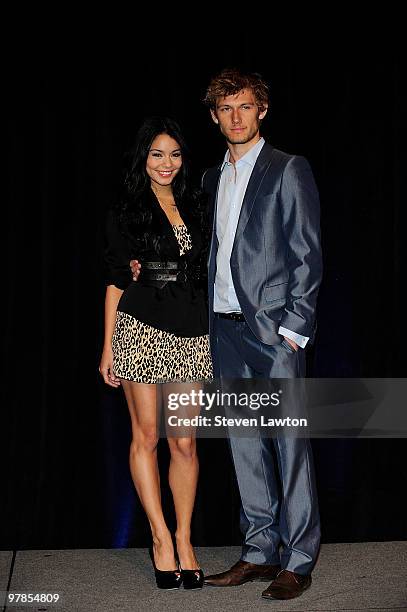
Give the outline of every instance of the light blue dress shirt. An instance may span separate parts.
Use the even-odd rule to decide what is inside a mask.
[[[234,288],[230,265],[230,259],[242,204],[250,177],[258,156],[265,142],[262,137],[258,142],[241,158],[234,164],[230,160],[229,150],[226,152],[222,166],[218,192],[216,224],[216,232],[218,240],[217,263],[214,291],[214,311],[224,313],[241,312],[241,308]],[[280,326],[278,333],[291,339],[304,349],[309,338]]]

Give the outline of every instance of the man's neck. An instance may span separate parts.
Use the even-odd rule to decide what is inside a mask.
[[[236,163],[240,159],[252,148],[258,143],[261,138],[259,132],[255,137],[248,142],[241,144],[237,144],[227,143],[228,145],[230,161],[232,163]]]

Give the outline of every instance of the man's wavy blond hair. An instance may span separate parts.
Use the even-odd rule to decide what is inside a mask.
[[[207,89],[205,97],[203,101],[210,109],[216,111],[216,103],[218,98],[237,94],[244,89],[248,89],[252,90],[254,97],[261,113],[269,104],[269,89],[266,83],[260,74],[256,73],[244,73],[238,69],[234,68],[228,68],[223,70],[216,76],[212,78]]]

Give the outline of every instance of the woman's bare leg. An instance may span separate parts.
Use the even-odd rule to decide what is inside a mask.
[[[140,500],[147,515],[151,529],[153,541],[153,548],[156,567],[161,570],[174,570],[177,566],[175,558],[171,535],[165,521],[161,503],[160,480],[157,459],[157,446],[158,442],[157,425],[157,392],[161,392],[156,385],[137,383],[121,379],[121,381],[129,409],[132,427],[132,439],[129,458],[131,475]]]
[[[169,483],[173,497],[177,523],[176,542],[181,569],[197,569],[199,565],[190,540],[191,532],[191,519],[194,506],[199,470],[199,464],[196,450],[195,427],[188,426],[179,428],[173,428],[167,427],[167,435],[171,456],[169,471]],[[164,390],[164,404],[165,414],[169,415],[166,409],[166,397],[168,393],[189,393],[192,388],[199,390],[197,385],[166,384]],[[172,413],[179,417],[190,418],[199,414],[200,406],[182,406],[182,409]]]

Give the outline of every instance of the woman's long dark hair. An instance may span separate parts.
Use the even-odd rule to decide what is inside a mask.
[[[124,181],[124,193],[115,208],[121,231],[128,237],[137,234],[142,243],[147,239],[152,219],[151,200],[148,196],[151,192],[151,181],[146,169],[147,159],[154,139],[159,135],[166,134],[177,142],[181,151],[182,159],[182,166],[173,181],[172,187],[175,200],[181,212],[185,201],[192,216],[194,216],[203,230],[205,225],[202,194],[199,190],[192,188],[190,181],[190,156],[188,148],[178,123],[173,118],[154,116],[146,119],[138,130],[135,143],[128,156],[129,160],[128,167]],[[156,246],[160,241],[155,239]]]

